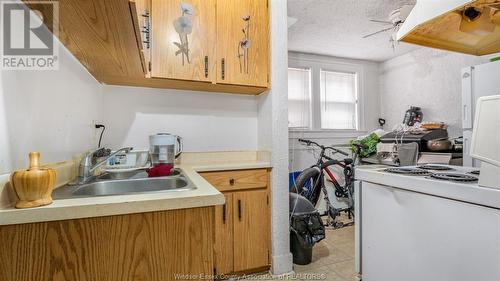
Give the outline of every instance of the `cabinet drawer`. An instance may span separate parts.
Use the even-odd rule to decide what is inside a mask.
[[[257,169],[255,170],[246,170],[230,171],[212,172],[208,172],[200,173],[206,180],[220,191],[229,191],[234,190],[249,189],[266,188],[268,185],[268,173],[266,169]]]

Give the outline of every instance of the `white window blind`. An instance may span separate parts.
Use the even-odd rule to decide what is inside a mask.
[[[310,114],[311,92],[311,69],[289,68],[288,71],[288,112],[289,128],[310,128],[310,120],[311,112]]]
[[[348,73],[320,70],[320,92],[321,114],[321,129],[336,129],[357,130],[358,125],[357,106],[357,73]]]

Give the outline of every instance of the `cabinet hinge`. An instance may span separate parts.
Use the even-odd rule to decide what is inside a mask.
[[[152,65],[151,60],[148,64],[148,69],[150,73],[152,70]]]
[[[269,205],[269,195],[266,196],[267,201],[267,205]]]

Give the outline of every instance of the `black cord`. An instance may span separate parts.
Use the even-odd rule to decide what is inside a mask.
[[[101,131],[98,143],[98,148],[101,148],[101,143],[104,131],[105,131],[105,126],[101,124],[96,124],[95,127],[97,129],[102,128],[102,131]]]

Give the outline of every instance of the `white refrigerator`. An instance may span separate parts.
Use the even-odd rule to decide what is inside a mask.
[[[475,66],[467,67],[462,70],[462,116],[463,138],[464,143],[463,150],[463,166],[478,167],[480,163],[469,156],[472,135],[472,131],[474,127],[474,121],[476,101],[479,97],[493,95],[500,95],[500,61],[496,61]]]

